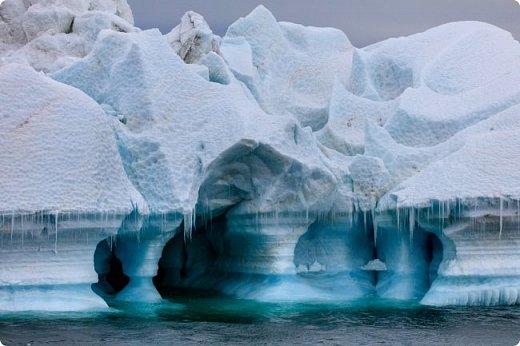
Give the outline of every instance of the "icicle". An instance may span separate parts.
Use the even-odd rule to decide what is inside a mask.
[[[441,203],[441,228],[444,228],[444,203],[443,201],[439,202]]]
[[[441,203],[442,202],[438,201],[438,211],[437,218],[439,221],[439,230],[442,230],[443,227],[442,226],[441,209]]]
[[[56,212],[55,217],[55,242],[54,253],[57,254],[58,252],[57,248],[58,244],[58,218],[59,216],[58,212]]]
[[[366,211],[363,211],[363,216],[364,228],[365,234],[368,234],[367,220],[367,216]]]
[[[375,212],[373,205],[371,210],[370,208],[370,214],[372,217],[372,228],[374,232],[374,246],[377,246],[377,229],[376,214],[376,210]]]
[[[373,233],[374,241],[374,245],[376,248],[377,244],[378,227],[375,216],[375,212],[374,208],[372,208],[371,213],[372,217],[373,229],[374,235]]]
[[[258,233],[259,225],[259,217],[258,210],[256,210],[255,213],[255,229]]]
[[[209,207],[209,211],[210,225],[210,232],[214,231],[213,230],[213,222],[212,209],[213,208]]]
[[[499,230],[499,238],[500,240],[502,236],[503,226],[503,199],[501,195],[500,200],[500,213],[499,217],[500,221]]]
[[[413,207],[412,206],[409,212],[409,222],[410,240],[410,246],[412,246],[413,242],[414,231],[415,227],[415,211]]]
[[[20,225],[22,235],[21,236],[21,240],[22,250],[24,246],[24,230],[23,225],[24,227],[23,220],[23,213],[21,216],[21,227]]]
[[[189,212],[184,214],[184,238],[185,242],[188,240],[190,240],[192,235],[192,229],[193,223],[192,225],[193,217],[193,211],[191,211]]]
[[[10,240],[11,244],[13,243],[13,239],[14,227],[14,211],[11,215],[11,227]]]
[[[396,211],[397,225],[398,231],[400,231],[400,222],[399,207],[396,207]]]
[[[141,244],[140,238],[141,240],[141,234],[142,228],[143,227],[139,228],[136,235],[136,239],[138,248],[140,248],[140,242]]]
[[[309,224],[309,214],[308,205],[306,208],[306,223]]]
[[[520,233],[520,199],[518,199],[517,202],[517,231],[519,231]]]
[[[31,226],[32,224],[31,229],[31,240],[34,240],[34,228],[36,227],[34,227],[36,223],[35,220],[34,214],[31,214],[30,221]]]

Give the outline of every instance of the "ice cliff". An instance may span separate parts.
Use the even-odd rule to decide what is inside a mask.
[[[417,301],[431,305],[492,305],[520,303],[520,59],[520,44],[507,32],[485,23],[465,22],[447,24],[413,36],[391,39],[363,48],[353,47],[342,31],[280,22],[262,5],[230,26],[224,37],[215,36],[201,15],[188,11],[169,34],[134,27],[131,10],[124,0],[5,0],[0,9],[0,310],[78,310],[102,308],[127,302],[151,302],[189,290],[213,290],[242,298],[270,301],[344,301],[367,297]]]

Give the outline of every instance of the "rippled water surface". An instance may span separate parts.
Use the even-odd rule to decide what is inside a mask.
[[[291,304],[270,304],[219,297],[185,297],[171,300],[159,305],[133,306],[102,313],[48,314],[37,313],[9,314],[0,315],[0,339],[4,345],[39,345],[43,344],[62,345],[137,345],[148,344],[191,345],[195,344],[266,345],[300,344],[311,345],[516,345],[520,340],[520,307],[470,308],[432,308],[409,304],[398,304],[386,302],[360,302],[355,305]]]

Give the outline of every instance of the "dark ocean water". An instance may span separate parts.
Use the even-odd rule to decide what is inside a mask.
[[[30,313],[0,315],[0,339],[4,345],[197,345],[291,345],[517,345],[520,340],[520,307],[468,308],[432,308],[410,303],[402,304],[380,301],[359,302],[355,305],[321,304],[270,304],[219,297],[185,297],[171,300],[159,305],[129,306],[108,312],[99,312],[58,314]]]

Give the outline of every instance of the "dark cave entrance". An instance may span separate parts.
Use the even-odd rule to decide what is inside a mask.
[[[430,288],[433,282],[437,277],[438,275],[438,270],[441,263],[444,257],[444,251],[442,242],[440,238],[436,234],[432,233],[428,233],[427,246],[427,251],[429,266],[428,279],[429,277],[429,286]]]
[[[158,266],[157,274],[153,279],[154,285],[163,298],[188,294],[214,294],[219,290],[212,284],[216,277],[213,271],[220,255],[226,252],[225,235],[226,223],[225,214],[203,222],[199,219],[191,234],[190,238],[185,238],[183,231],[185,222],[182,222],[177,233],[164,247]]]
[[[98,243],[94,255],[94,264],[95,270],[98,274],[98,282],[91,285],[93,290],[93,291],[104,298],[108,298],[113,297],[127,286],[131,279],[124,273],[121,260],[116,255],[116,237],[110,237]]]

